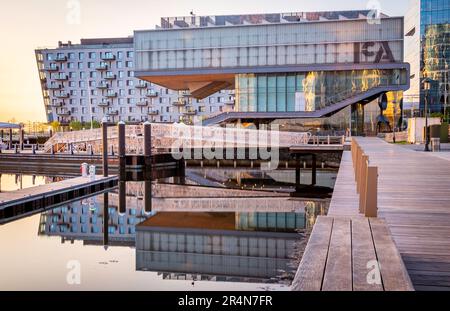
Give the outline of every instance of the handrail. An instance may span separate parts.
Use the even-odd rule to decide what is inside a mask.
[[[356,184],[356,190],[359,195],[359,212],[364,214],[367,217],[377,217],[377,208],[378,186],[378,167],[370,164],[369,156],[365,154],[360,144],[358,143],[356,138],[352,138],[351,148],[352,158]]]

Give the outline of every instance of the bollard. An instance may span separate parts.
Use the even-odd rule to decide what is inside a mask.
[[[89,165],[86,163],[82,163],[81,166],[81,173],[82,177],[88,177],[88,175]]]
[[[95,165],[90,165],[89,168],[89,176],[91,180],[95,180],[96,173],[96,169]]]
[[[362,158],[361,169],[361,175],[359,180],[357,183],[357,190],[360,195],[359,198],[359,211],[364,214],[365,207],[365,203],[367,192],[366,193],[367,175],[367,170],[369,158],[365,155],[364,154]]]
[[[35,155],[36,153],[36,149],[35,145],[32,145],[32,154]]]

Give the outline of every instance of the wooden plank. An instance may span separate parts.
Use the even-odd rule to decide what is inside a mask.
[[[388,228],[385,222],[378,218],[371,218],[369,220],[376,252],[380,268],[384,289],[388,291],[409,291],[414,289],[401,257],[391,236]]]
[[[328,254],[328,250],[333,224],[333,218],[329,217],[319,216],[314,226],[304,253],[293,282],[291,289],[295,291],[320,291],[322,286],[322,281]]]
[[[367,218],[361,218],[352,218],[352,256],[353,290],[356,291],[382,291],[383,287],[381,283],[377,284],[376,282],[368,282],[367,278],[371,268],[371,266],[368,267],[368,263],[377,259],[369,223]]]
[[[322,290],[327,291],[352,291],[352,270],[351,261],[352,263],[351,255],[351,228],[350,219],[334,218],[328,257],[325,272]]]

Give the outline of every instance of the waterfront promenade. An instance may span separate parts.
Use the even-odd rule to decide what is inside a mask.
[[[400,146],[387,143],[377,138],[356,138],[358,143],[369,157],[370,164],[378,167],[378,218],[384,219],[397,248],[400,254],[415,290],[450,290],[450,166],[448,160],[444,157],[438,157],[430,153],[419,152]],[[351,156],[351,152],[344,152],[329,212],[327,217],[353,219],[363,218],[358,211],[358,199]]]

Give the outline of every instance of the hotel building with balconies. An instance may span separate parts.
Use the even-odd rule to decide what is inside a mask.
[[[114,38],[82,39],[80,44],[64,43],[60,42],[56,48],[44,48],[35,50],[44,103],[48,121],[58,121],[63,125],[67,125],[72,121],[78,121],[86,123],[87,128],[91,120],[101,121],[105,116],[112,122],[122,121],[135,122],[149,121],[156,122],[180,122],[191,123],[194,117],[199,117],[231,110],[233,106],[234,98],[233,91],[221,91],[201,100],[193,99],[187,91],[174,91],[158,85],[135,78],[134,73],[134,58],[133,37],[127,38]]]

